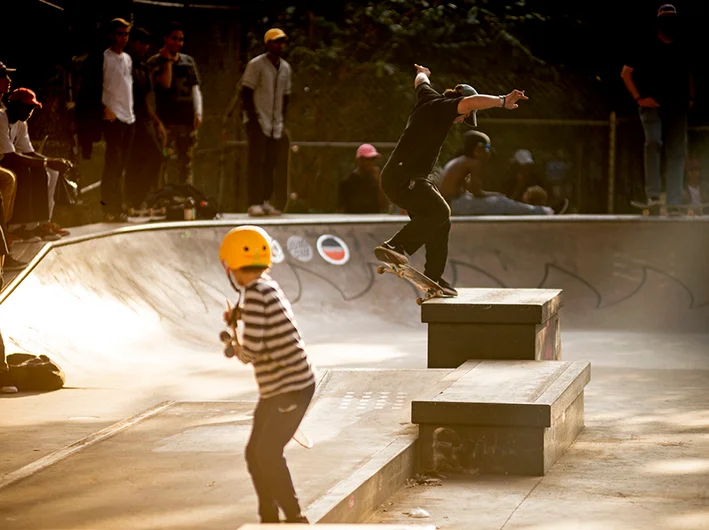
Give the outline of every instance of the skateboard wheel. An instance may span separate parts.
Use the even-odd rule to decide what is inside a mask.
[[[420,297],[416,299],[416,303],[419,305],[423,305],[422,304],[424,300],[424,299]]]
[[[405,275],[404,271],[397,271],[397,273],[396,273],[399,278],[404,278],[405,276]]]
[[[222,331],[219,336],[221,342],[225,342],[230,341],[232,337],[231,336],[227,331]]]
[[[385,267],[380,265],[381,266],[377,266],[376,271],[379,274],[384,274],[385,270]]]
[[[224,351],[224,355],[228,358],[231,358],[235,356],[235,354],[234,349],[230,346],[231,347],[227,347]]]

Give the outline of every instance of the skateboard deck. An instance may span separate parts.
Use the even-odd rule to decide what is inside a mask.
[[[424,302],[433,298],[446,298],[451,296],[446,294],[441,286],[410,265],[406,264],[395,264],[384,262],[384,264],[377,267],[377,273],[382,274],[389,273],[405,279],[415,287],[424,293],[424,296],[417,298],[416,302],[420,305]]]

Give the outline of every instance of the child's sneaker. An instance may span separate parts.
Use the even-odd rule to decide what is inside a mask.
[[[254,217],[260,217],[265,215],[265,211],[262,205],[255,204],[257,205],[253,205],[249,206],[248,211],[248,215]]]
[[[402,265],[408,263],[408,259],[402,246],[395,246],[388,243],[384,243],[381,245],[376,247],[374,251],[375,256],[381,261],[395,265]]]

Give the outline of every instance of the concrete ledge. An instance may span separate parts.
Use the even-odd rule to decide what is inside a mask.
[[[553,289],[486,289],[462,288],[456,298],[435,298],[422,305],[422,322],[427,323],[441,322],[450,323],[477,323],[541,324],[557,313],[563,305],[562,291]]]
[[[468,369],[467,373],[432,400],[416,400],[412,402],[412,422],[419,425],[419,463],[423,470],[449,470],[495,474],[544,475],[569,446],[584,426],[584,388],[590,380],[590,362],[526,361],[468,361],[459,370]]]
[[[362,520],[394,493],[405,485],[407,479],[415,474],[417,445],[415,437],[398,438],[385,449],[376,455],[361,468],[356,471],[349,477],[338,484],[323,497],[305,509],[309,520],[318,523],[355,523]]]
[[[422,307],[422,321],[428,324],[428,368],[456,368],[466,361],[472,359],[525,360],[561,360],[561,347],[559,311],[563,304],[562,292],[558,290],[538,289],[460,289],[458,298],[436,299],[424,303]]]

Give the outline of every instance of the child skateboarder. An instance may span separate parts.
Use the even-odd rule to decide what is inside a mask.
[[[303,342],[289,302],[277,283],[267,274],[272,263],[270,239],[264,230],[255,226],[240,226],[229,231],[222,241],[219,256],[232,285],[242,293],[243,302],[241,310],[244,325],[243,339],[235,354],[244,362],[253,364],[258,385],[260,397],[255,410],[251,435],[246,448],[246,461],[259,501],[259,514],[262,523],[279,523],[279,507],[285,514],[287,523],[308,523],[307,519],[302,513],[283,452],[286,444],[295,433],[303,418],[313,396],[315,387],[315,377],[306,355]],[[231,315],[227,312],[224,316],[226,323],[230,325]]]
[[[472,125],[477,126],[476,111],[497,107],[512,109],[518,108],[517,101],[528,99],[524,91],[514,90],[505,96],[494,96],[478,94],[470,85],[459,84],[453,89],[447,89],[442,96],[430,86],[430,69],[414,64],[417,73],[414,84],[418,99],[409,118],[405,129],[381,174],[382,189],[391,202],[406,210],[411,220],[393,237],[375,249],[375,255],[379,260],[394,264],[403,264],[408,262],[407,254],[412,256],[421,246],[426,245],[426,262],[424,274],[441,286],[447,295],[454,296],[458,293],[449,283],[442,278],[447,259],[451,210],[430,175],[452,124],[471,119]]]

